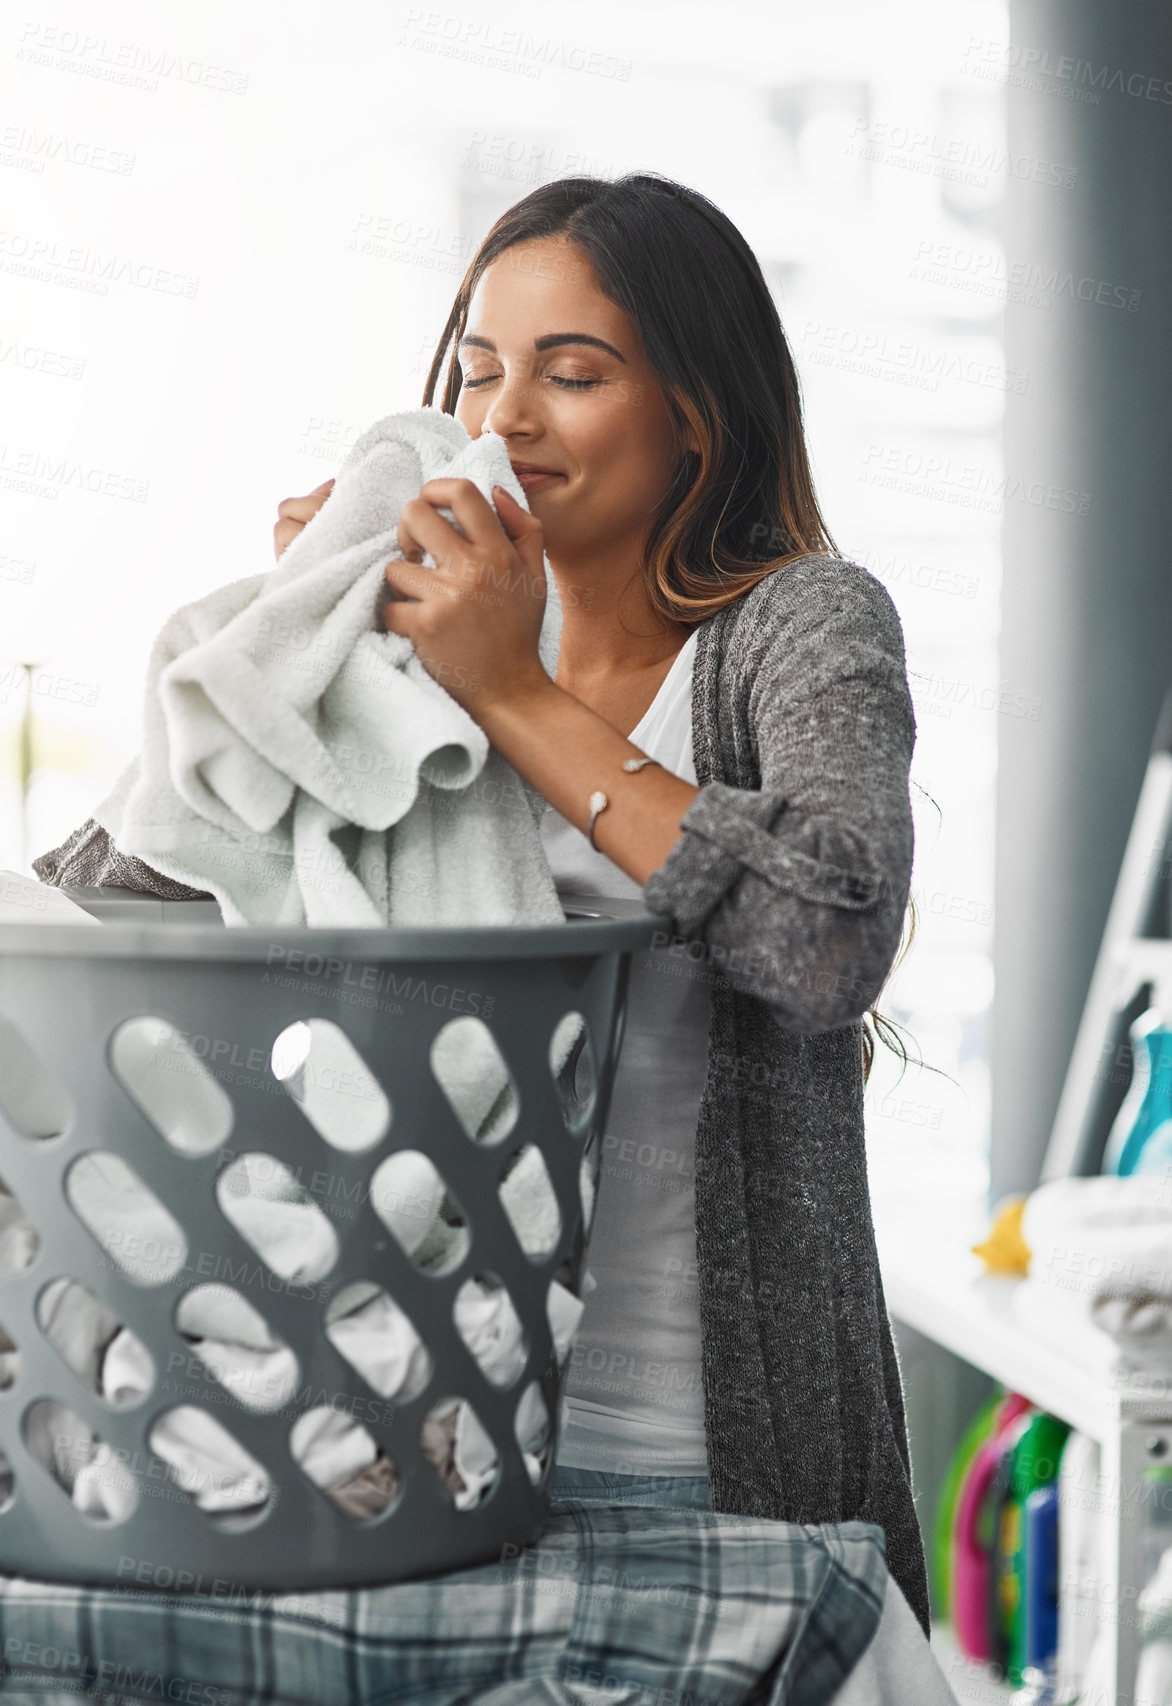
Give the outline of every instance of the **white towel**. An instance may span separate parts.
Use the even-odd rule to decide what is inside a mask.
[[[1162,1347],[1152,1344],[1145,1351],[1125,1342],[1100,1323],[1100,1318],[1091,1310],[1088,1298],[1028,1278],[1013,1285],[1010,1297],[1011,1313],[1026,1331],[1102,1381],[1114,1384],[1122,1380],[1139,1387],[1149,1384],[1156,1395],[1167,1394],[1168,1374],[1172,1369],[1172,1343],[1165,1335]]]
[[[384,566],[399,554],[395,532],[403,505],[438,476],[470,478],[490,501],[494,482],[525,503],[502,439],[491,433],[472,441],[455,417],[424,409],[387,416],[361,435],[343,464],[329,499],[268,572],[234,582],[175,612],[156,639],[148,668],[143,750],[94,814],[122,852],[138,856],[163,874],[214,893],[229,924],[420,925],[563,922],[538,830],[539,799],[492,747],[474,719],[427,673],[407,638],[375,630]],[[548,563],[540,655],[551,677],[555,672],[562,614]]]
[[[1022,1235],[1031,1253],[1028,1279],[1015,1290],[1014,1309],[1024,1321],[1043,1336],[1064,1344],[1085,1364],[1111,1373],[1172,1368],[1172,1199],[1165,1181],[1156,1175],[1059,1179],[1041,1186],[1028,1197],[1022,1220]]]

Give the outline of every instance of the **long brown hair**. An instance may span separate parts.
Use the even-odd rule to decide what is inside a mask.
[[[656,174],[636,173],[616,179],[568,177],[543,185],[502,214],[484,239],[458,290],[424,385],[423,404],[431,407],[442,382],[441,409],[454,414],[462,385],[458,351],[473,294],[484,271],[509,247],[540,238],[567,237],[585,253],[605,294],[628,315],[661,386],[679,439],[677,476],[650,522],[644,569],[650,605],[668,620],[695,626],[731,604],[776,570],[813,553],[841,557],[818,506],[806,445],[799,379],[775,303],[753,252],[733,223],[704,195]],[[871,1072],[876,1037],[908,1062],[892,1021],[871,1008],[862,1027],[863,1082]],[[905,956],[915,930],[915,907],[909,903],[910,931],[895,964]],[[699,452],[683,448],[687,428],[694,434]]]

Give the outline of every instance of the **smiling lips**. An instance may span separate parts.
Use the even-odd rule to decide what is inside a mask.
[[[557,471],[535,465],[520,462],[512,464],[513,471],[523,489],[527,493],[552,480],[563,477]]]

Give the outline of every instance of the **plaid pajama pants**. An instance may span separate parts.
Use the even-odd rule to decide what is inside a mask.
[[[795,1525],[710,1512],[703,1481],[623,1486],[623,1504],[609,1502],[619,1479],[566,1471],[556,1483],[550,1520],[538,1541],[492,1562],[432,1579],[363,1590],[225,1598],[170,1595],[129,1588],[84,1588],[0,1576],[0,1696],[14,1705],[75,1706],[79,1697],[106,1706],[162,1700],[194,1706],[466,1706],[789,1706],[827,1706],[871,1640],[882,1610],[886,1580],[883,1531],[870,1523]]]

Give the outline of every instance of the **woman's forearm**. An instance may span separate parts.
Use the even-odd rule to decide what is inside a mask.
[[[641,750],[565,689],[548,680],[477,711],[477,717],[493,745],[517,772],[568,820],[585,833],[590,815],[589,798],[595,790],[605,793],[609,803],[595,821],[595,846],[641,886],[662,864],[681,835],[680,820],[700,790],[655,764],[632,774],[622,770],[623,760],[638,755]]]

